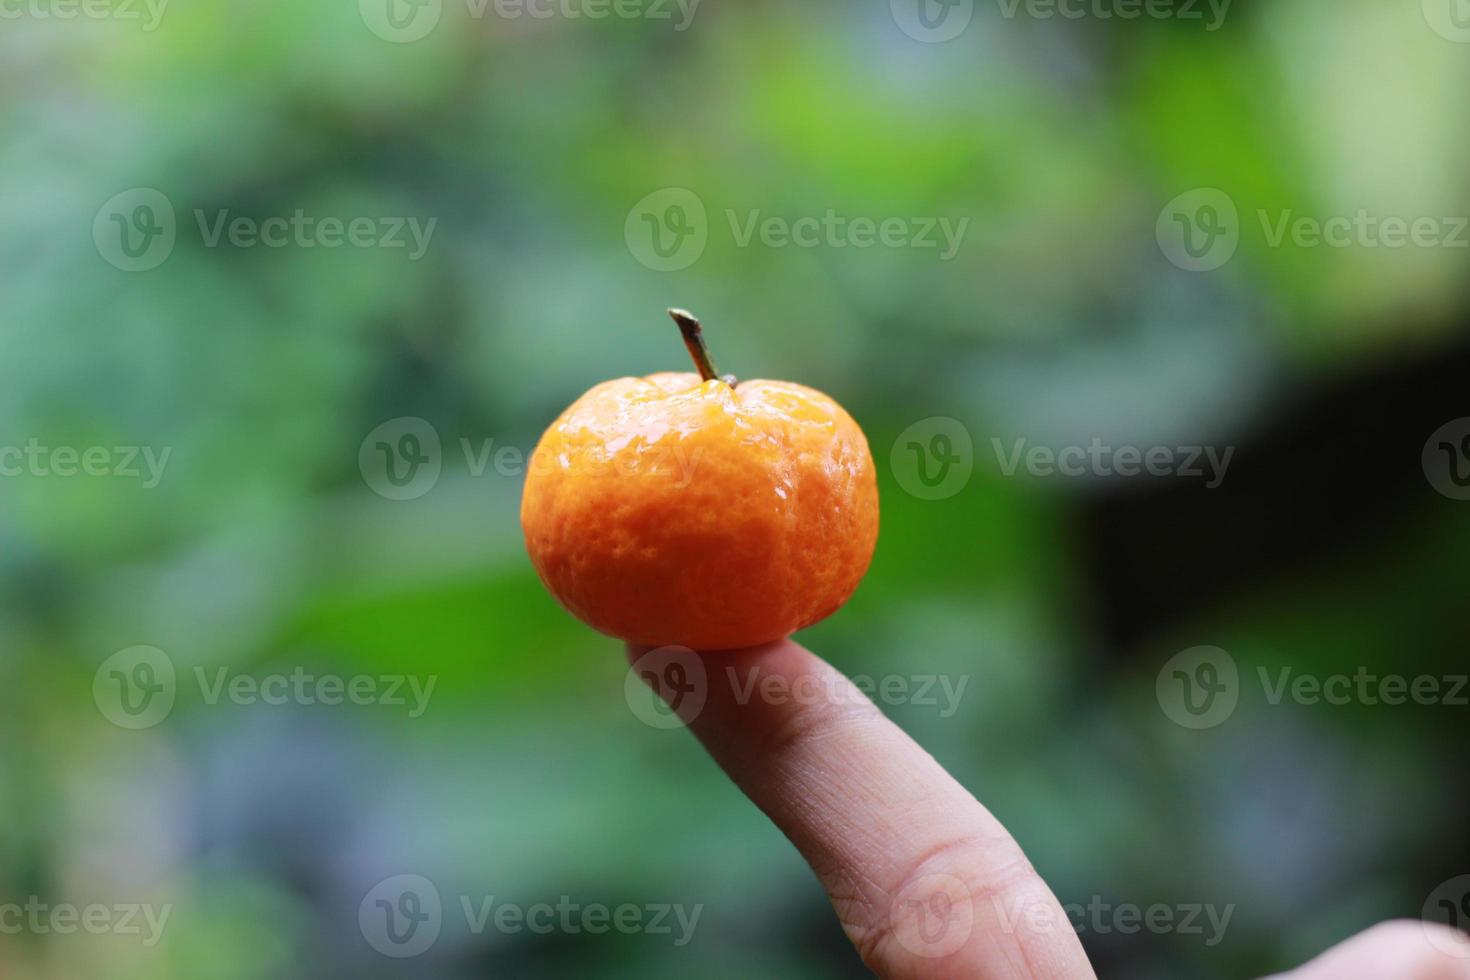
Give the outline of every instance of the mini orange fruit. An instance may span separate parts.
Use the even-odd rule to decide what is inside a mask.
[[[840,405],[819,391],[793,383],[720,377],[710,362],[697,319],[672,310],[701,374],[666,373],[604,382],[585,393],[546,431],[530,460],[520,515],[530,557],[545,586],[574,615],[601,632],[646,646],[679,645],[706,651],[740,648],[777,640],[826,618],[848,600],[870,565],[878,531],[878,498],[873,461],[863,431]]]

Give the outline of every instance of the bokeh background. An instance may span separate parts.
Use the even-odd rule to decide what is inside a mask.
[[[873,569],[850,605],[802,639],[851,674],[965,681],[956,711],[912,700],[883,706],[1009,825],[1064,903],[1233,909],[1225,932],[1081,930],[1102,976],[1234,978],[1278,971],[1383,918],[1421,915],[1435,889],[1468,871],[1465,705],[1271,702],[1258,675],[1464,675],[1470,506],[1432,435],[1470,414],[1466,239],[1470,12],[1460,0],[1257,0],[1125,20],[1107,2],[1064,17],[1028,4],[711,0],[698,4],[477,6],[465,0],[68,5],[26,0],[0,20],[0,445],[52,454],[0,457],[0,903],[168,905],[158,938],[0,926],[0,976],[22,980],[93,978],[863,976],[862,968],[797,854],[682,733],[648,726],[625,693],[622,651],[566,615],[537,583],[517,526],[522,456],[563,406],[598,380],[688,367],[665,306],[698,311],[725,371],[803,381],[835,395],[867,429],[880,470],[884,525]],[[1009,472],[995,446],[1084,446],[1231,448],[1223,480]],[[529,905],[700,905],[693,935],[469,927],[460,902]],[[261,680],[300,669],[314,676],[433,679],[428,707],[208,697],[218,677]],[[428,878],[444,903],[439,939],[411,959],[379,953],[358,918],[374,886],[399,874]],[[812,248],[737,234],[754,215],[790,222],[831,212],[848,219],[968,222],[957,251],[823,234]],[[425,249],[293,239],[276,248],[210,228],[295,216],[434,223]],[[1166,711],[1169,659],[1201,645],[1225,650],[1239,673],[1234,711],[1196,730]],[[1391,248],[1357,231],[1340,248],[1268,233],[1278,219],[1359,214],[1435,221],[1442,240]],[[440,443],[423,480],[404,490],[373,468],[377,441],[403,448],[421,418]],[[175,670],[167,713],[119,716],[116,683],[144,664]],[[934,426],[959,426],[958,475],[939,495],[916,489],[914,443],[936,450]],[[1180,251],[1180,214],[1212,245],[1198,262]],[[107,451],[73,476],[56,448]]]

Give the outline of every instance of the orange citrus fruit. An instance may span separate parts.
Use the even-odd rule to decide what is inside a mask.
[[[549,591],[576,616],[599,631],[639,644],[713,650],[741,648],[779,639],[828,617],[850,597],[869,566],[879,529],[875,467],[862,429],[838,403],[817,390],[784,381],[740,381],[716,375],[694,318],[673,310],[701,373],[664,373],[600,383],[577,400],[547,430],[530,459],[520,514],[531,560]]]

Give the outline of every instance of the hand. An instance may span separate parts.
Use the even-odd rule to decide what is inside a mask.
[[[721,767],[798,848],[824,887],[845,931],[870,969],[883,978],[1079,979],[1096,977],[1070,920],[1010,834],[993,815],[835,669],[794,642],[784,641],[736,654],[686,654],[704,660],[707,692],[703,706],[685,721]],[[1470,959],[1457,959],[1428,941],[1421,922],[1381,924],[1334,949],[1288,976],[1301,980],[1470,980]],[[773,679],[798,697],[764,698],[720,682],[733,664],[743,678]],[[630,660],[637,661],[647,650],[629,647]]]

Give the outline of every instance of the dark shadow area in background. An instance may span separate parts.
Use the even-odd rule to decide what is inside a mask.
[[[1470,413],[1470,334],[1456,335],[1453,344],[1314,387],[1301,387],[1262,426],[1239,441],[1224,483],[1210,491],[1199,481],[1140,479],[1106,481],[1080,505],[1078,532],[1084,570],[1093,595],[1099,635],[1114,659],[1138,650],[1176,624],[1263,580],[1324,566],[1335,559],[1381,542],[1397,523],[1429,508],[1455,506],[1428,485],[1420,460],[1425,440],[1444,423]],[[1447,645],[1453,632],[1438,636]]]
[[[1430,435],[1450,420],[1470,415],[1470,331],[1450,340],[1319,385],[1300,387],[1254,430],[1240,438],[1225,482],[1212,491],[1198,481],[1143,479],[1102,481],[1078,506],[1076,530],[1099,655],[1116,662],[1154,656],[1196,617],[1231,616],[1230,610],[1272,590],[1281,579],[1330,579],[1336,569],[1365,568],[1382,601],[1366,598],[1356,586],[1341,601],[1380,623],[1397,639],[1381,660],[1403,675],[1470,673],[1465,580],[1453,576],[1425,594],[1423,569],[1392,565],[1392,544],[1407,537],[1435,535],[1438,518],[1454,519],[1467,504],[1439,495],[1427,481],[1420,456]],[[1463,764],[1467,708],[1406,706],[1435,732],[1436,758],[1429,762],[1463,812],[1469,775]],[[1451,870],[1470,867],[1470,841],[1462,835],[1415,857],[1415,874],[1428,890]],[[1430,548],[1463,549],[1463,535],[1430,536]],[[1102,976],[1107,976],[1107,951],[1088,945]],[[1154,937],[1155,953],[1167,956],[1167,944]],[[1398,914],[1416,918],[1420,909],[1405,907]],[[1444,565],[1452,570],[1459,554],[1448,554]]]

